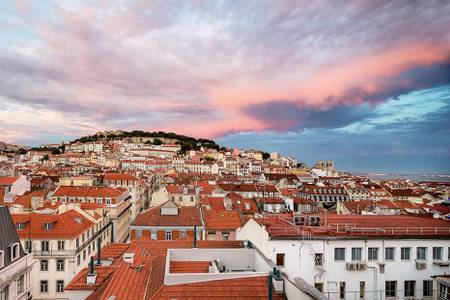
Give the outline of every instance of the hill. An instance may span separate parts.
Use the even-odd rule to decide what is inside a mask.
[[[117,130],[115,131],[110,131],[98,132],[94,135],[81,137],[71,142],[72,143],[80,142],[81,143],[93,142],[105,140],[120,140],[129,138],[132,139],[138,139],[149,144],[151,143],[156,145],[161,144],[164,142],[172,142],[181,146],[181,153],[185,153],[190,150],[199,150],[201,147],[219,150],[225,150],[225,148],[218,145],[215,141],[208,139],[191,137],[170,132],[157,131],[153,132],[149,132],[140,130],[128,131]]]

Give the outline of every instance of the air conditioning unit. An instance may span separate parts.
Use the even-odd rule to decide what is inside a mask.
[[[357,263],[357,269],[360,270],[365,270],[366,268],[366,264],[364,263]]]
[[[426,269],[427,265],[427,263],[422,261],[416,261],[416,269],[421,270]]]
[[[446,267],[450,266],[450,262],[448,261],[433,261],[433,264],[438,265],[440,267]]]
[[[350,271],[357,270],[358,266],[358,263],[346,263],[346,269]]]

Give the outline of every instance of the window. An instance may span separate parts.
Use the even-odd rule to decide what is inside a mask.
[[[449,299],[450,297],[450,288],[444,285],[440,284],[439,287],[440,285],[439,292],[439,299]]]
[[[359,297],[360,299],[364,299],[365,297],[365,283],[366,282],[362,281],[360,283],[360,288]]]
[[[41,251],[46,252],[48,252],[50,247],[49,246],[49,241],[41,241]]]
[[[426,260],[427,252],[427,247],[417,247],[417,260]]]
[[[378,248],[370,247],[368,249],[368,259],[369,261],[373,261],[378,260]]]
[[[407,297],[414,297],[415,295],[415,281],[405,281],[404,284],[404,296]]]
[[[8,300],[9,298],[9,285],[0,290],[0,300]]]
[[[276,265],[279,266],[284,267],[285,259],[285,254],[283,253],[277,253],[276,256]]]
[[[11,251],[10,253],[11,261],[13,261],[19,258],[19,244],[17,243],[14,244],[10,246],[10,251]]]
[[[351,252],[352,257],[352,261],[361,261],[362,259],[362,248],[352,248],[352,254]]]
[[[385,284],[385,296],[388,297],[396,297],[397,293],[397,281],[386,281]]]
[[[337,261],[345,261],[345,248],[335,248],[334,251],[334,260]]]
[[[227,232],[223,232],[222,235],[223,240],[229,240],[229,233]]]
[[[0,269],[3,268],[4,264],[4,252],[2,251],[0,251]]]
[[[86,258],[86,249],[84,249],[83,252],[83,260],[87,259]]]
[[[64,281],[62,280],[57,280],[56,283],[56,290],[59,294],[60,293],[64,292]]]
[[[58,243],[58,250],[65,250],[65,241],[58,241],[57,245]]]
[[[346,285],[345,282],[340,282],[340,299],[345,299],[345,289]]]
[[[48,281],[46,280],[41,280],[40,283],[40,292],[43,293],[48,293]]]
[[[48,260],[41,260],[40,263],[40,271],[48,271]]]
[[[386,248],[385,249],[385,259],[388,260],[395,260],[395,248],[393,247],[388,247]]]
[[[18,295],[22,293],[24,290],[24,275],[22,274],[17,281],[17,293]]]
[[[314,285],[316,289],[320,291],[321,292],[323,292],[323,283],[315,283]]]
[[[80,255],[77,255],[77,266],[79,266],[81,262]]]
[[[57,268],[56,266],[57,271],[64,271],[65,265],[65,263],[63,259],[58,259],[56,264]]]
[[[442,256],[443,252],[443,247],[433,247],[433,260],[442,260],[443,254]]]
[[[323,254],[321,253],[315,253],[314,256],[315,254],[314,260],[315,258],[315,266],[322,266],[323,264]]]
[[[32,251],[32,241],[31,241],[27,240],[29,241],[25,241],[25,250],[27,253],[31,253]]]
[[[26,223],[17,223],[16,225],[16,229],[20,230],[25,228],[26,227]]]
[[[180,238],[182,239],[186,238],[186,230],[180,230]]]
[[[135,230],[136,234],[136,238],[141,238],[142,236],[142,230],[137,230],[139,229]]]
[[[76,241],[76,248],[79,248],[79,244],[80,244],[79,238],[77,238]]]
[[[432,297],[433,295],[433,281],[431,280],[424,280],[423,283],[423,297]]]
[[[166,231],[165,236],[167,241],[168,240],[172,240],[172,231]]]
[[[402,247],[401,250],[401,260],[410,260],[411,258],[411,248],[409,247]]]

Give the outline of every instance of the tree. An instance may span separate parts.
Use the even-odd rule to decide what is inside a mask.
[[[162,140],[161,140],[157,138],[153,140],[153,145],[162,145],[163,144]]]

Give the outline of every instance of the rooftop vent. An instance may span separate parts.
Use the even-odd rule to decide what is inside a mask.
[[[123,259],[125,263],[127,263],[132,264],[134,261],[135,253],[124,253],[123,255]]]

